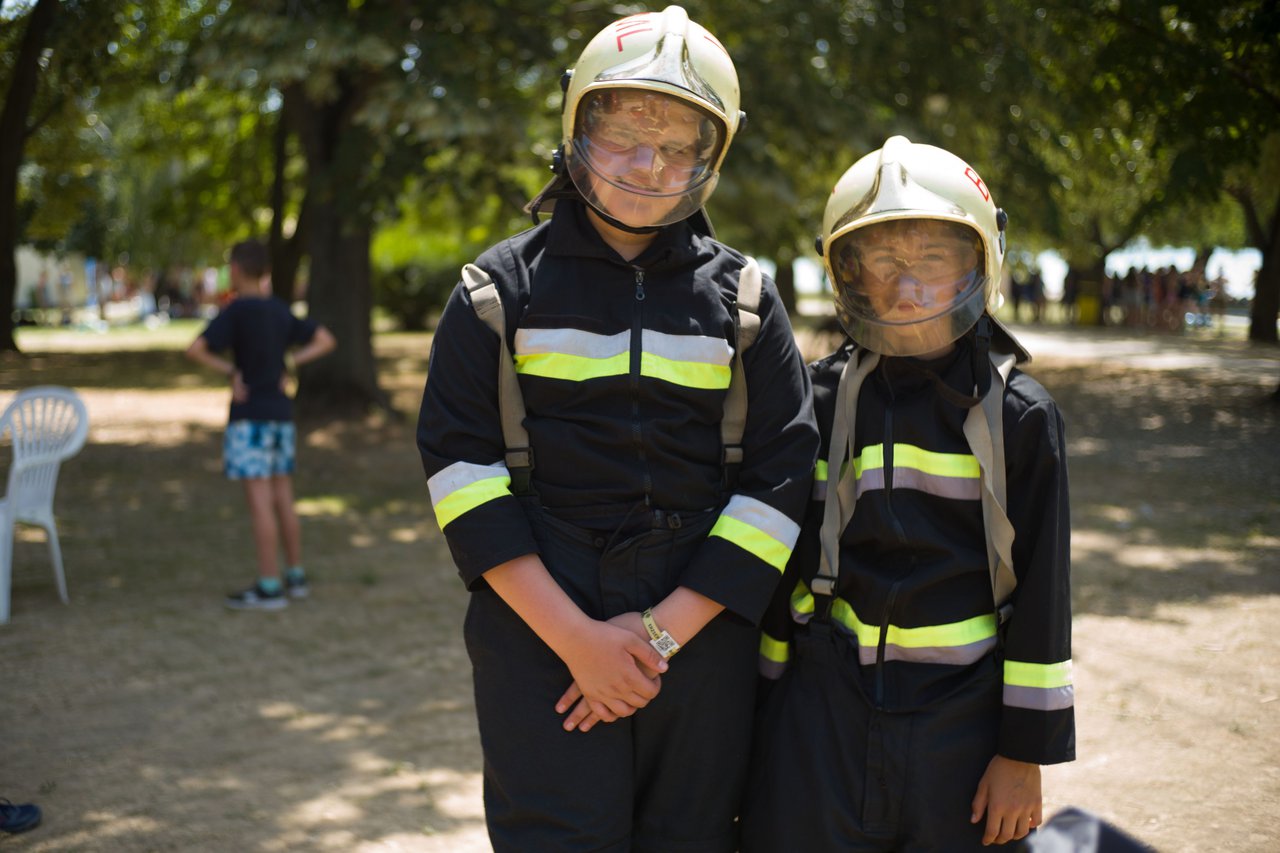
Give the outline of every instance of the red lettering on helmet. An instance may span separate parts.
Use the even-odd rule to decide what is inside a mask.
[[[653,27],[649,21],[647,15],[638,15],[621,20],[615,25],[616,39],[616,44],[618,52],[624,51],[622,41],[624,37],[643,32],[651,31]]]
[[[967,167],[964,174],[975,185],[985,202],[990,200],[990,194],[981,178],[977,174],[972,167]]]
[[[704,36],[706,40],[710,42],[722,52],[728,57],[728,52],[723,46],[715,37],[708,33],[707,32]]]

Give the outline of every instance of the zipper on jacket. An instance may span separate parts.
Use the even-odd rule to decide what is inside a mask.
[[[898,540],[905,545],[907,540],[905,530],[893,509],[894,442],[893,415],[894,396],[890,385],[888,393],[889,401],[885,408],[883,443],[883,469],[886,510]],[[884,706],[884,664],[888,629],[901,585],[914,569],[914,556],[909,567],[891,586],[882,611],[876,657],[874,704],[878,709]]]
[[[633,441],[643,473],[644,503],[646,507],[651,506],[652,480],[647,463],[640,412],[640,393],[641,361],[643,349],[643,304],[646,297],[644,287],[644,269],[635,266],[635,303],[631,336],[630,381],[632,396],[632,420],[631,429]]]

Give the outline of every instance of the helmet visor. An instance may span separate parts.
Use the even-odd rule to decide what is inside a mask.
[[[702,204],[713,185],[714,167],[726,136],[721,121],[697,105],[668,94],[637,89],[611,88],[589,92],[579,104],[569,162],[571,176],[581,192],[596,206],[610,205],[603,211],[618,218],[626,210],[646,219],[642,211],[649,210],[649,222],[627,222],[639,226],[664,224],[686,217]]]
[[[889,355],[918,355],[954,341],[967,327],[955,327],[977,319],[969,316],[975,304],[981,309],[985,284],[984,248],[977,232],[966,224],[930,219],[903,219],[880,222],[839,235],[830,248],[829,262],[840,318],[853,338],[866,347]]]
[[[580,103],[578,120],[575,124],[575,149],[587,162],[595,173],[613,185],[644,194],[661,196],[684,193],[709,178],[721,142],[721,130],[716,119],[691,103],[663,93],[623,89],[604,89],[589,93]]]

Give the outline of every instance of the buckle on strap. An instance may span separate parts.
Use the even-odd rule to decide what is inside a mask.
[[[509,470],[512,468],[534,468],[534,452],[530,446],[523,447],[507,448],[505,452],[505,461]]]
[[[810,589],[813,594],[830,597],[834,595],[836,579],[825,575],[816,575],[810,584]]]

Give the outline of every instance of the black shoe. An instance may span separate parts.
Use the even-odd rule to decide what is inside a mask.
[[[309,586],[308,581],[305,575],[301,577],[286,575],[284,581],[285,591],[290,598],[297,599],[306,599],[309,595]]]
[[[15,805],[6,799],[0,799],[0,831],[15,834],[27,831],[38,826],[42,818],[41,810],[37,805],[31,804]]]
[[[266,591],[259,582],[253,586],[240,592],[229,594],[224,601],[226,607],[235,610],[278,610],[286,608],[289,603],[283,587],[270,592]]]

